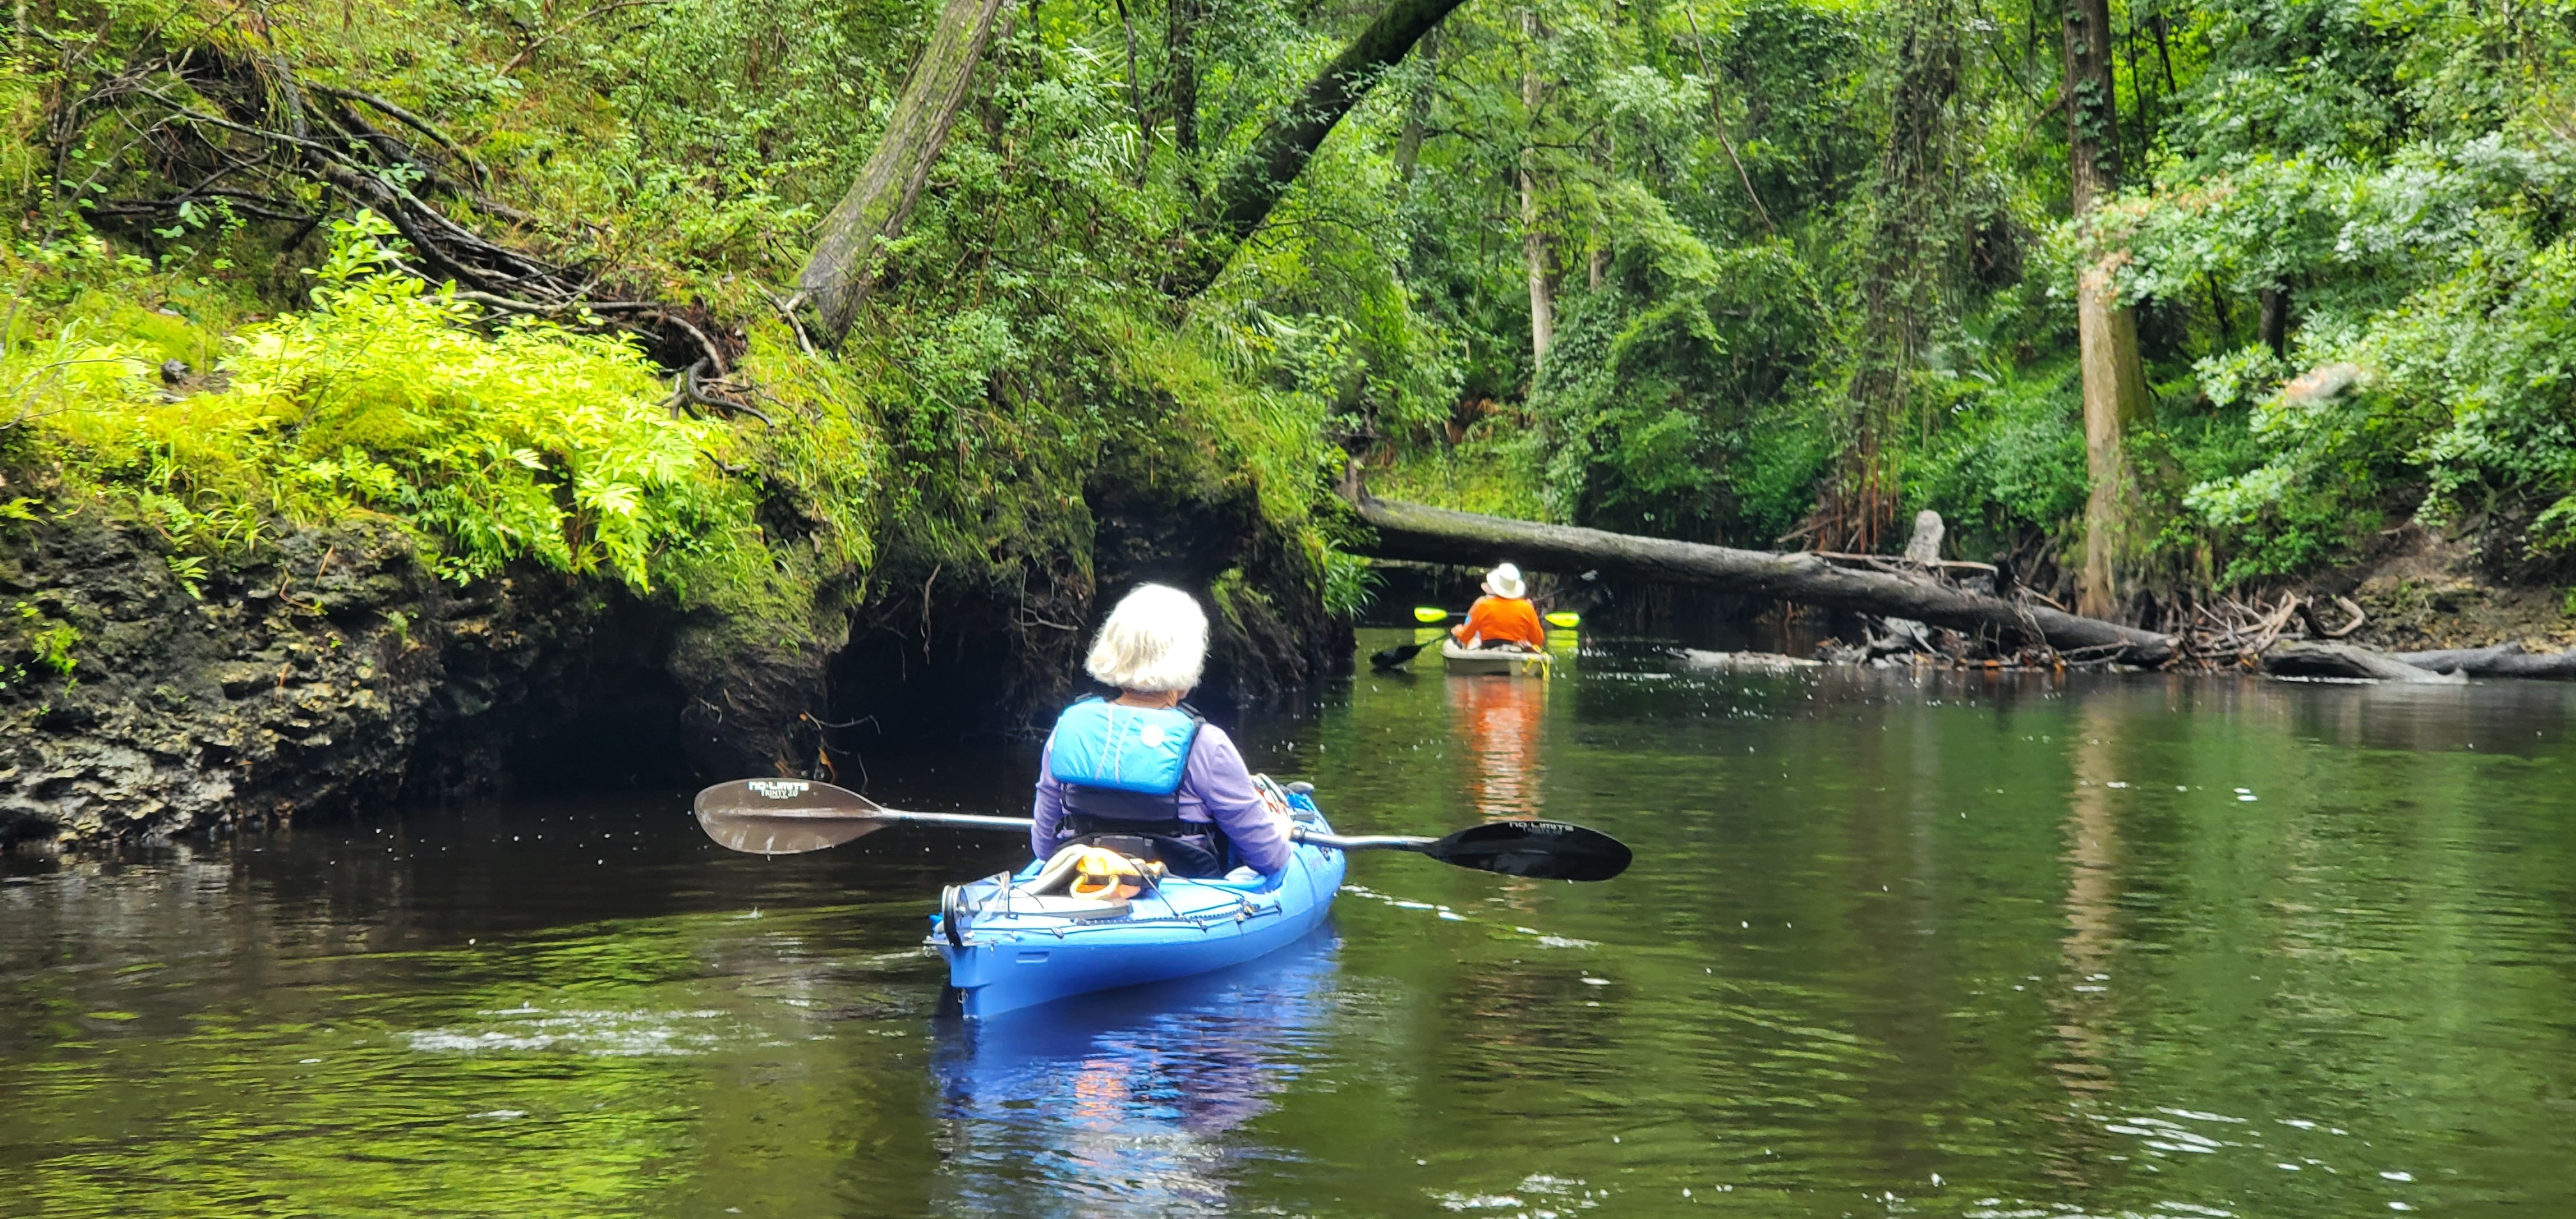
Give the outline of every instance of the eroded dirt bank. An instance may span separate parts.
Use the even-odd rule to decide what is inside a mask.
[[[1140,579],[1163,579],[1210,593],[1216,623],[1208,683],[1197,702],[1217,713],[1296,692],[1348,658],[1347,629],[1323,613],[1310,560],[1266,528],[1248,497],[1231,493],[1128,495],[1103,489],[1092,512],[1093,553],[1053,556],[1013,587],[908,571],[898,548],[875,595],[829,622],[815,644],[682,615],[597,584],[523,571],[463,588],[436,579],[399,529],[356,525],[283,533],[228,570],[176,562],[146,524],[48,506],[0,525],[0,828],[0,841],[130,841],[344,813],[363,804],[473,795],[543,772],[552,781],[682,781],[726,774],[827,772],[833,755],[881,739],[987,736],[1024,731],[1081,689],[1079,652],[1105,603]]]

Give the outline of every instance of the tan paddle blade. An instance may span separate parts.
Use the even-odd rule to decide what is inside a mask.
[[[842,845],[892,823],[880,806],[855,792],[817,781],[777,778],[736,780],[707,787],[696,796],[693,809],[704,831],[717,843],[734,851],[767,855],[804,853]]]

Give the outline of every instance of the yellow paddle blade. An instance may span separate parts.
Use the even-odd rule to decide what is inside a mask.
[[[1443,622],[1451,616],[1450,612],[1436,607],[1420,606],[1413,610],[1414,616],[1419,623],[1432,624]]]
[[[1545,621],[1552,626],[1569,629],[1577,627],[1580,623],[1580,616],[1574,611],[1558,611],[1545,614]]]

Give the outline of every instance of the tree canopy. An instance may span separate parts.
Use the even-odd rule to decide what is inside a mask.
[[[2007,553],[2037,586],[2073,579],[2087,488],[2074,307],[2079,270],[2105,264],[2134,319],[2151,403],[2128,437],[2146,582],[2197,588],[2296,575],[2351,558],[2408,519],[2497,539],[2497,552],[2548,571],[2576,540],[2576,254],[2566,228],[2576,196],[2576,6],[2309,0],[2115,0],[2107,9],[2108,94],[2080,79],[2071,127],[2061,6],[2046,0],[1556,0],[1535,4],[1409,0],[1042,0],[999,7],[908,213],[887,228],[844,346],[814,345],[788,300],[825,220],[877,151],[942,12],[926,0],[752,0],[578,7],[541,0],[312,0],[244,8],[192,0],[74,0],[15,11],[0,72],[0,186],[14,195],[3,267],[16,288],[0,375],[28,403],[7,443],[68,446],[101,493],[167,494],[148,431],[113,424],[168,358],[199,375],[347,310],[308,296],[336,220],[381,241],[380,270],[458,286],[460,326],[520,317],[621,334],[678,379],[674,403],[750,436],[748,456],[702,447],[713,479],[758,463],[822,502],[852,583],[878,563],[974,567],[1000,584],[1087,563],[1080,504],[1102,484],[1180,465],[1252,492],[1266,517],[1306,540],[1306,577],[1347,604],[1358,587],[1320,504],[1345,458],[1389,492],[1458,507],[1731,545],[1897,543],[1883,527],[1928,506],[1950,517],[1958,554]],[[384,501],[450,555],[496,553],[488,519]],[[244,470],[289,460],[267,440],[177,480],[264,511]],[[2075,217],[2070,133],[2096,140],[2120,168],[2117,189]],[[367,460],[429,471],[389,434]]]

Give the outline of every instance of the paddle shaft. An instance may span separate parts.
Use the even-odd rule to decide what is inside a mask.
[[[849,820],[855,816],[890,822],[960,828],[1026,832],[1034,826],[1033,819],[982,815],[916,812],[890,809],[859,815],[832,809],[781,809],[764,814],[771,817]],[[1341,836],[1310,831],[1301,826],[1291,831],[1294,840],[1341,851],[1400,850],[1420,852],[1439,840],[1431,837],[1395,836]]]
[[[1343,836],[1310,831],[1299,826],[1291,835],[1296,841],[1342,851],[1395,850],[1422,852],[1440,840],[1432,837],[1400,836]]]
[[[760,811],[763,818],[788,820],[805,819],[820,821],[876,821],[973,829],[1004,830],[1026,832],[1034,825],[1031,819],[983,815],[918,812],[889,809],[861,812],[830,808],[786,808]]]
[[[857,793],[821,781],[794,779],[746,779],[712,785],[699,793],[692,805],[702,827],[720,846],[763,856],[806,853],[842,845],[888,825],[911,824],[957,829],[1030,833],[1033,819],[960,813],[933,813],[886,809]],[[1501,874],[1545,879],[1606,880],[1623,872],[1632,858],[1629,848],[1604,834],[1578,826],[1531,819],[1487,822],[1438,838],[1403,836],[1341,836],[1294,824],[1289,830],[1292,839],[1340,852],[1387,850],[1414,852],[1447,864]]]

